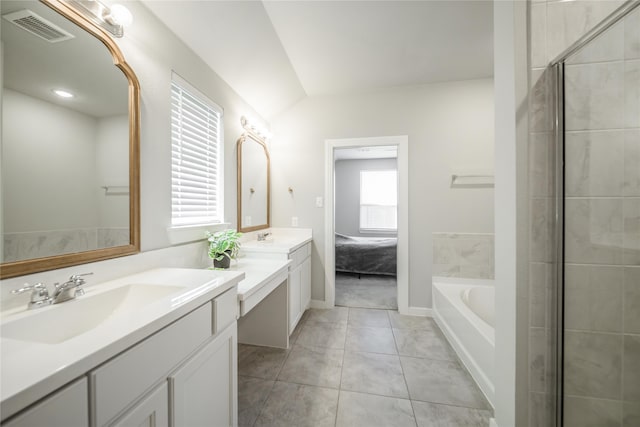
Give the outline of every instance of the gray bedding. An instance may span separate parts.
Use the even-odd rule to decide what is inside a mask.
[[[335,245],[336,271],[364,274],[396,275],[397,253],[397,238],[361,237],[348,236],[336,233],[335,240]]]

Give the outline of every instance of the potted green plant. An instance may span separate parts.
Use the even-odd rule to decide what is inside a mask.
[[[209,248],[208,255],[213,261],[214,268],[218,268],[225,269],[229,268],[231,259],[235,259],[237,257],[240,246],[239,238],[243,235],[232,228],[212,233],[207,231],[206,235],[208,240]]]

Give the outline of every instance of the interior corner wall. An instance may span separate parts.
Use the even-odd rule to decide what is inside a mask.
[[[236,160],[236,142],[243,132],[240,122],[241,115],[250,117],[260,125],[265,125],[266,121],[248,104],[198,56],[163,24],[140,1],[128,1],[127,5],[134,18],[133,24],[125,30],[124,37],[116,40],[126,60],[135,72],[141,85],[141,142],[140,147],[141,169],[140,181],[141,225],[141,250],[146,251],[171,246],[167,230],[171,223],[171,145],[170,92],[172,70],[223,108],[224,144],[224,219],[235,229],[237,221]]]
[[[271,145],[272,175],[272,221],[274,226],[284,227],[292,225],[292,217],[297,217],[299,226],[313,228],[312,279],[312,299],[324,300],[325,273],[324,268],[324,209],[316,207],[315,198],[324,194],[324,140],[366,137],[408,135],[409,145],[409,306],[431,308],[432,233],[440,231],[492,233],[494,228],[493,189],[474,189],[450,188],[451,175],[474,171],[493,171],[494,106],[492,78],[387,89],[358,94],[308,97],[272,120],[274,138]],[[286,191],[291,186],[293,193]]]
[[[334,167],[335,173],[335,232],[346,235],[352,236],[375,237],[392,237],[397,233],[379,233],[371,232],[361,233],[360,228],[360,172],[364,170],[397,170],[397,161],[394,157],[393,159],[351,159],[337,160]]]

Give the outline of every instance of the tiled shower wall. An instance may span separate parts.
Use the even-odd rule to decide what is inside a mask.
[[[433,276],[442,276],[487,279],[494,279],[494,235],[477,233],[433,233]]]
[[[565,406],[565,425],[640,425],[637,410],[640,406],[640,341],[637,336],[640,287],[639,263],[640,205],[637,192],[640,169],[639,162],[637,124],[629,122],[640,118],[640,111],[632,100],[637,98],[639,71],[636,51],[640,45],[633,41],[640,29],[637,10],[620,28],[612,28],[603,39],[592,41],[590,49],[577,55],[566,69],[566,209],[566,323]],[[529,426],[550,426],[554,403],[555,311],[554,292],[558,285],[555,277],[553,228],[555,175],[554,167],[552,78],[546,65],[621,5],[622,1],[531,1],[530,6],[530,23],[529,180],[530,184],[529,383]],[[584,87],[591,85],[592,90],[585,92]]]

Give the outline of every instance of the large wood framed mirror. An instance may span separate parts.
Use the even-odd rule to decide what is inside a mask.
[[[2,188],[0,195],[0,278],[6,278],[138,253],[140,248],[139,176],[139,81],[111,36],[66,2],[55,0],[4,0],[0,2],[2,49],[2,157],[0,161]]]
[[[270,228],[270,159],[266,141],[250,132],[246,132],[237,140],[237,193],[238,231],[247,232]]]

